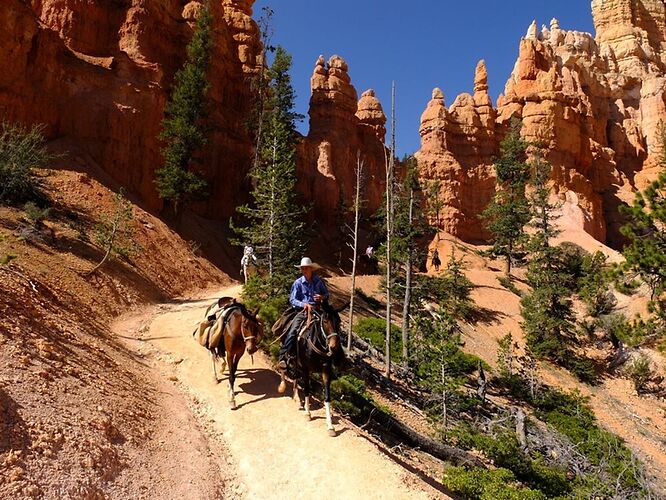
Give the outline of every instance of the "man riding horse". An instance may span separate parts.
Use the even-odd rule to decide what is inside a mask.
[[[321,304],[329,298],[329,293],[326,286],[321,278],[315,274],[315,270],[320,267],[307,257],[303,257],[299,266],[303,276],[296,279],[291,288],[290,301],[292,307],[299,311],[293,320],[284,340],[279,353],[279,359],[278,368],[281,370],[287,370],[287,361],[288,355],[293,354],[298,334],[311,311],[314,307]]]

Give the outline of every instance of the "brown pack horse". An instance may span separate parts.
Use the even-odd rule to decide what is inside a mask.
[[[348,306],[345,306],[336,310],[327,303],[323,303],[321,307],[312,310],[299,336],[296,349],[294,387],[294,395],[299,397],[300,409],[305,411],[307,418],[311,419],[310,405],[311,385],[311,373],[320,373],[324,387],[326,421],[329,435],[335,436],[336,432],[333,426],[330,405],[331,400],[330,391],[333,364],[338,365],[344,358],[344,353],[341,348],[338,332],[341,324],[339,312]],[[286,389],[286,374],[282,372],[278,391],[281,395]],[[299,385],[303,390],[302,392],[298,390]]]
[[[250,313],[244,304],[238,302],[234,299],[231,303],[224,305],[217,321],[222,321],[222,334],[218,341],[209,342],[207,347],[211,353],[215,381],[219,384],[216,365],[217,360],[222,360],[222,374],[227,367],[229,371],[228,381],[229,379],[228,399],[232,409],[236,408],[234,385],[239,362],[246,350],[251,355],[257,351],[263,332],[263,327],[257,316],[258,310]]]

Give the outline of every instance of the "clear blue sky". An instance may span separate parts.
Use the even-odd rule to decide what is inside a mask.
[[[416,151],[419,147],[418,127],[420,117],[435,86],[443,88],[448,106],[461,92],[472,92],[474,71],[477,61],[484,58],[488,65],[490,93],[494,101],[503,90],[518,55],[518,44],[532,20],[548,25],[552,17],[558,17],[562,29],[594,32],[589,0],[516,0],[506,1],[478,0],[474,1],[414,0],[410,2],[394,0],[258,0],[255,4],[255,18],[259,17],[262,6],[269,6],[275,11],[273,43],[283,45],[293,56],[293,82],[298,95],[297,111],[306,116],[310,94],[309,82],[316,59],[322,53],[327,58],[334,53],[342,56],[349,64],[352,81],[359,94],[368,88],[374,88],[388,116],[390,109],[390,82],[395,79],[397,88],[397,131],[398,151],[400,155]],[[307,133],[308,117],[300,126],[301,132]]]

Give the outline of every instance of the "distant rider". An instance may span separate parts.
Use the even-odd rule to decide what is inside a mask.
[[[284,371],[287,367],[287,355],[293,352],[297,337],[300,330],[309,313],[313,307],[329,299],[329,293],[325,284],[321,278],[313,272],[320,267],[307,257],[303,257],[299,266],[303,276],[295,280],[291,288],[290,301],[292,306],[300,311],[293,320],[280,350],[278,368]]]

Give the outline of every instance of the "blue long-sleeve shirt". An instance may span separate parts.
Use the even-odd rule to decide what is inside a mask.
[[[307,304],[315,305],[315,301],[314,296],[318,294],[323,296],[327,300],[329,293],[323,281],[317,275],[313,275],[311,281],[306,280],[305,276],[298,278],[293,284],[291,289],[290,300],[291,305],[295,307],[302,308]]]

